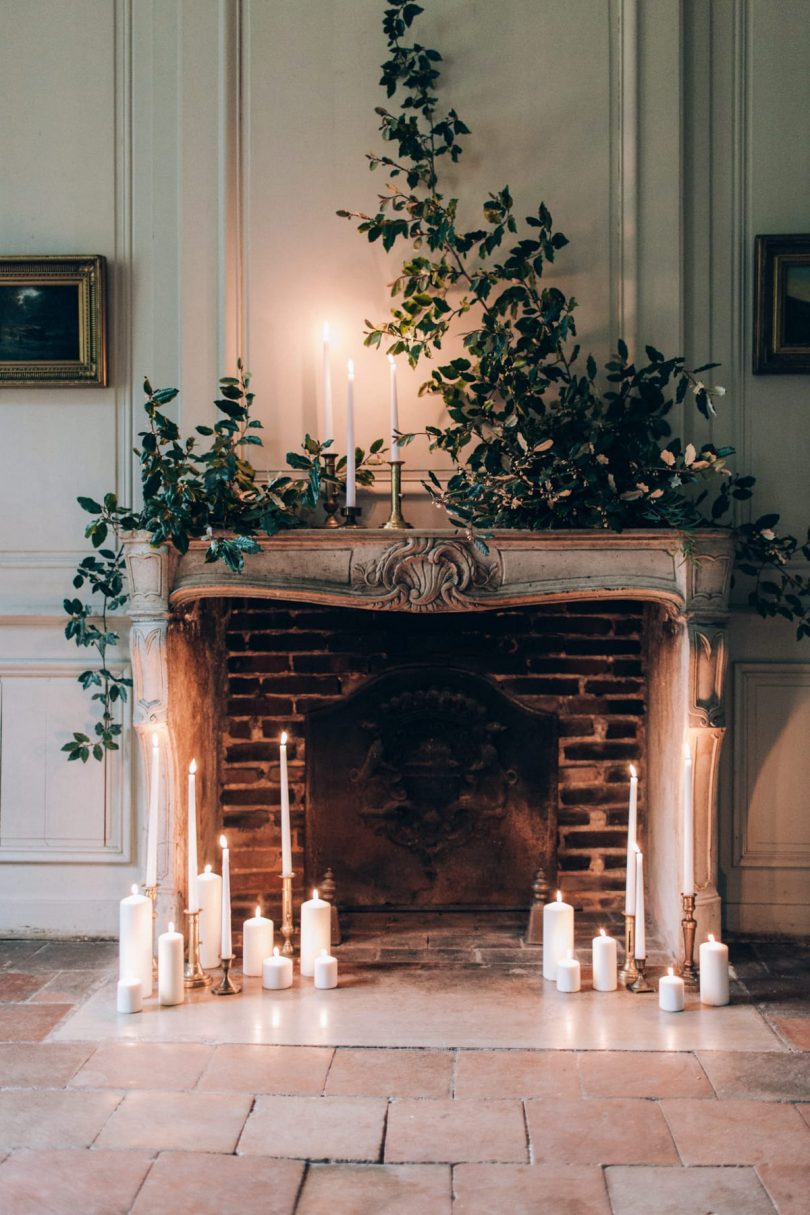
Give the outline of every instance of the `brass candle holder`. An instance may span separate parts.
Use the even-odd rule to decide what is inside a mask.
[[[697,897],[693,894],[682,894],[682,904],[684,917],[681,921],[684,941],[684,959],[680,969],[680,974],[684,981],[685,987],[692,989],[697,989],[699,985],[699,979],[698,970],[694,963],[694,947],[697,923],[694,914]]]
[[[293,915],[292,892],[293,873],[282,874],[282,913],[281,932],[284,939],[281,951],[283,956],[292,957],[294,952],[292,940],[293,934]]]
[[[638,994],[652,993],[656,989],[646,980],[646,969],[647,965],[646,958],[634,958],[637,973],[637,977],[628,987],[628,991]]]
[[[234,959],[231,955],[230,957],[221,957],[222,969],[222,976],[220,981],[216,986],[212,987],[212,994],[219,996],[224,996],[238,994],[242,991],[241,986],[234,983],[230,976],[230,969]]]
[[[323,505],[326,515],[325,527],[334,529],[340,526],[337,514],[339,506],[336,473],[337,454],[333,452],[323,452],[324,474],[322,481],[322,489]]]
[[[626,985],[638,978],[638,970],[634,956],[635,948],[635,915],[624,912],[625,926],[625,937],[624,942],[625,958],[624,965],[618,974],[620,978]]]
[[[157,960],[155,954],[155,944],[156,922],[157,915],[156,908],[157,891],[158,887],[156,883],[155,885],[144,885],[143,889],[146,896],[150,899],[152,906],[152,973],[153,981],[157,979]]]
[[[396,530],[409,529],[413,526],[403,518],[401,505],[402,495],[401,485],[402,471],[402,460],[388,461],[391,472],[391,512],[383,528],[389,530]]]
[[[187,927],[187,958],[184,969],[184,986],[188,989],[207,987],[213,982],[200,965],[199,952],[199,910],[191,911],[186,909],[184,913]]]

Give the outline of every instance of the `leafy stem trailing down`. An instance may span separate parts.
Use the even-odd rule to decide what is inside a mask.
[[[387,251],[404,241],[409,251],[391,287],[391,317],[380,324],[367,321],[365,344],[407,356],[412,366],[440,351],[446,337],[461,326],[465,354],[437,366],[419,392],[440,395],[448,412],[449,425],[426,427],[432,448],[449,454],[455,469],[445,485],[432,473],[426,489],[455,522],[470,528],[592,528],[663,527],[686,529],[721,524],[733,500],[750,499],[756,478],[731,471],[726,462],[735,449],[704,442],[699,449],[673,436],[667,414],[690,396],[705,419],[714,416],[724,388],[708,386],[699,376],[717,364],[690,370],[682,357],[669,358],[647,345],[645,364],[636,365],[622,340],[601,373],[592,355],[583,358],[576,343],[575,299],[544,279],[567,242],[542,201],[520,230],[508,186],[483,201],[481,227],[461,228],[459,199],[440,192],[439,172],[443,163],[458,161],[469,129],[454,110],[440,111],[437,91],[441,53],[405,38],[422,7],[410,0],[391,0],[382,20],[389,51],[380,82],[399,109],[378,108],[381,135],[391,151],[368,155],[369,167],[388,174],[375,214],[340,210],[371,242],[380,241]],[[798,552],[810,560],[810,543],[775,534],[778,515],[768,514],[736,529],[738,569],[756,579],[748,599],[763,617],[778,615],[797,622],[797,636],[810,636],[810,580],[788,566]]]
[[[63,749],[71,760],[103,759],[105,751],[118,749],[122,726],[115,721],[116,707],[126,700],[132,679],[109,666],[108,655],[120,640],[108,618],[125,607],[127,600],[123,534],[138,530],[147,532],[153,545],[170,544],[181,554],[187,552],[191,539],[205,539],[205,562],[223,561],[233,572],[242,572],[246,555],[260,552],[260,537],[302,525],[319,500],[322,482],[330,478],[339,487],[345,483],[346,456],[339,460],[334,478],[325,475],[323,457],[332,440],[321,443],[308,434],[303,441],[303,454],[287,453],[287,465],[306,474],[305,478],[281,475],[262,485],[247,455],[250,448],[261,446],[261,421],[250,417],[254,396],[240,359],[236,376],[221,378],[215,406],[219,417],[213,426],[197,425],[194,435],[183,438],[177,424],[164,410],[178,396],[175,388],[153,389],[148,380],[144,381],[146,426],[138,438],[143,505],[140,510],[120,505],[114,493],[107,494],[101,502],[85,496],[77,501],[92,517],[84,532],[94,551],[80,562],[73,580],[74,589],[89,591],[88,599],[66,598],[63,605],[68,617],[65,637],[95,652],[96,664],[78,676],[79,682],[101,706],[101,716],[94,726],[95,737],[77,731]],[[374,481],[373,465],[384,442],[376,439],[368,455],[360,448],[355,449],[356,481],[367,486]]]

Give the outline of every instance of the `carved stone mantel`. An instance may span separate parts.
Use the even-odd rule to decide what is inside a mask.
[[[717,891],[717,768],[724,727],[722,692],[726,658],[726,624],[734,539],[720,529],[691,532],[688,557],[679,533],[659,531],[493,532],[480,546],[459,530],[414,531],[300,529],[263,540],[261,553],[248,558],[242,575],[204,562],[205,544],[195,541],[182,559],[137,534],[127,541],[136,729],[145,750],[151,728],[165,730],[170,769],[163,820],[166,896],[162,906],[174,910],[182,883],[180,795],[171,726],[172,672],[168,661],[167,632],[173,610],[202,598],[237,596],[287,600],[383,611],[426,613],[479,611],[570,600],[631,598],[661,607],[647,642],[651,695],[648,753],[648,831],[653,911],[660,934],[674,953],[679,946],[680,820],[683,745],[688,742],[693,752],[696,859],[700,931],[720,931],[720,906]]]

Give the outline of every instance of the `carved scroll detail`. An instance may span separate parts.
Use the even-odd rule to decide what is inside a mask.
[[[725,717],[722,701],[722,695],[727,653],[727,637],[725,627],[691,623],[689,627],[690,653],[690,725],[694,727],[725,727]]]
[[[474,609],[480,606],[475,592],[490,589],[498,578],[499,566],[495,561],[481,559],[472,546],[459,541],[428,537],[414,537],[393,544],[376,560],[353,568],[352,585],[362,591],[383,592],[369,605],[375,608],[425,613]]]

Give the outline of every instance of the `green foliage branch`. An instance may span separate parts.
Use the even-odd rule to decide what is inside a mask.
[[[444,485],[433,472],[425,488],[454,522],[469,529],[512,528],[526,529],[663,527],[684,530],[723,525],[732,502],[751,498],[756,479],[727,467],[735,449],[706,442],[698,448],[673,435],[667,415],[690,396],[705,419],[712,417],[725,389],[709,386],[699,377],[717,364],[690,369],[682,357],[669,357],[647,345],[645,363],[636,364],[622,340],[601,371],[592,355],[583,358],[576,339],[575,300],[544,278],[567,242],[544,203],[520,227],[508,185],[482,201],[482,225],[466,230],[459,223],[460,202],[439,189],[442,161],[458,162],[468,129],[455,110],[441,111],[437,96],[441,53],[406,38],[422,7],[410,0],[393,0],[384,11],[383,26],[389,53],[379,81],[399,108],[378,107],[382,140],[391,150],[368,156],[370,170],[383,169],[388,178],[374,214],[343,210],[337,214],[358,222],[358,231],[389,250],[402,241],[410,250],[391,286],[391,316],[379,325],[367,320],[365,344],[407,356],[412,366],[440,351],[445,338],[462,324],[465,355],[437,365],[419,391],[442,397],[449,425],[425,427],[432,448],[448,454],[454,470]],[[797,622],[797,637],[810,636],[810,580],[790,565],[799,554],[810,560],[810,530],[806,543],[775,533],[779,515],[767,514],[736,528],[737,569],[755,579],[748,600],[763,617],[778,616]]]

